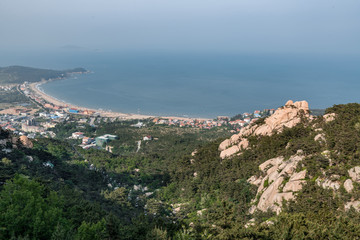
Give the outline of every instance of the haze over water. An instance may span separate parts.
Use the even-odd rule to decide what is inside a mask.
[[[311,108],[325,108],[337,104],[351,102],[359,102],[360,76],[359,57],[340,55],[334,56],[284,55],[213,53],[143,53],[115,52],[111,53],[99,52],[80,52],[76,54],[69,52],[58,52],[50,54],[33,53],[16,60],[18,56],[9,56],[7,61],[0,62],[1,66],[19,63],[29,66],[63,69],[78,67],[84,67],[94,73],[79,76],[72,78],[48,83],[42,86],[46,93],[64,101],[81,106],[106,109],[127,113],[136,113],[167,116],[214,117],[221,115],[233,116],[238,113],[282,106],[288,99],[309,101]]]
[[[311,108],[325,108],[337,103],[358,102],[360,50],[360,2],[353,0],[271,0],[225,0],[183,0],[179,1],[157,0],[97,0],[85,1],[5,0],[0,3],[1,36],[0,41],[0,66],[19,65],[58,69],[83,67],[95,73],[72,79],[54,82],[42,86],[46,92],[68,102],[83,106],[107,109],[128,113],[135,113],[139,110],[141,114],[213,117],[220,115],[233,115],[241,112],[281,106],[289,99],[309,101]]]

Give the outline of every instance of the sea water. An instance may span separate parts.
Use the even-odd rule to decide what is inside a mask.
[[[163,116],[207,117],[211,118],[221,115],[232,116],[239,113],[278,107],[283,105],[288,100],[307,100],[312,108],[325,108],[336,104],[360,101],[360,70],[359,66],[360,58],[356,56],[344,56],[293,54],[286,54],[204,53],[105,52],[87,51],[63,52],[35,52],[24,54],[10,55],[0,60],[1,66],[16,65],[22,65],[42,68],[63,69],[68,69],[76,67],[83,67],[92,72],[62,80],[50,82],[41,86],[46,93],[71,104],[92,108],[116,111],[126,113],[136,113]]]

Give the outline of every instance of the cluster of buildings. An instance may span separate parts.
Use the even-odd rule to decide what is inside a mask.
[[[256,110],[252,113],[246,113],[240,114],[236,116],[231,119],[226,116],[219,116],[213,120],[206,120],[190,119],[190,120],[171,118],[172,119],[158,118],[153,119],[153,123],[171,126],[186,127],[192,127],[204,129],[210,129],[216,127],[226,126],[230,126],[238,130],[242,127],[246,126],[253,123],[259,119],[259,118],[264,117],[271,115],[275,112],[275,109],[266,109],[262,111]]]
[[[163,125],[173,126],[184,127],[192,127],[204,129],[210,129],[215,127],[219,127],[224,125],[229,121],[224,119],[210,120],[188,119],[180,119],[172,118],[168,119],[156,118],[154,120],[153,118],[153,123]]]
[[[89,137],[85,136],[83,132],[75,132],[68,138],[73,139],[80,139],[83,141],[82,142],[79,146],[83,148],[83,149],[98,148],[103,148],[111,152],[112,149],[113,148],[107,145],[111,141],[119,139],[118,136],[109,134],[107,134],[94,138]]]
[[[30,138],[35,138],[36,134],[39,134],[46,137],[55,137],[55,133],[52,131],[47,130],[56,126],[56,124],[51,122],[41,122],[37,123],[35,117],[31,115],[25,115],[27,114],[20,115],[16,115],[6,114],[4,115],[0,115],[0,125],[2,129],[9,130],[19,135],[27,135],[29,139]]]

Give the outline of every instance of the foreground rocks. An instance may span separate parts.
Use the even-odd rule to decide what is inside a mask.
[[[301,122],[303,118],[310,118],[308,103],[305,101],[294,102],[290,100],[284,106],[276,110],[275,113],[264,120],[264,123],[260,124],[250,125],[242,129],[239,134],[234,134],[231,138],[224,141],[219,145],[220,157],[223,159],[231,156],[235,154],[244,149],[248,148],[249,144],[248,140],[246,138],[251,135],[264,136],[270,136],[276,132],[282,132],[284,128],[291,128]]]
[[[300,191],[305,183],[306,170],[296,172],[296,168],[298,163],[303,160],[304,156],[297,154],[286,160],[282,157],[270,159],[260,165],[259,168],[263,175],[258,177],[254,176],[248,179],[248,182],[257,186],[258,188],[256,198],[251,202],[254,204],[249,213],[253,213],[257,210],[265,212],[269,210],[280,213],[283,200],[291,200],[295,198],[295,192]]]

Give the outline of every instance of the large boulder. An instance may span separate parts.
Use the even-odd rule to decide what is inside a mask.
[[[220,151],[226,150],[230,145],[231,147],[231,140],[229,139],[224,140],[221,144],[220,143],[218,150],[219,148],[219,152]]]
[[[295,181],[290,181],[286,183],[283,189],[283,192],[296,192],[301,190],[302,189],[302,185],[306,183],[306,181],[304,180],[299,180]]]
[[[324,118],[325,122],[330,122],[335,120],[336,114],[334,113],[331,113],[323,115],[323,120]]]
[[[237,144],[247,137],[251,135],[264,136],[270,136],[276,132],[281,132],[285,128],[291,128],[300,123],[303,117],[309,118],[309,107],[307,101],[292,102],[294,101],[289,100],[284,107],[277,109],[274,114],[265,119],[264,124],[254,125],[250,125],[246,127],[241,129],[239,133],[232,136],[231,138],[224,141],[220,144],[219,149],[221,152],[220,156],[223,158],[231,156],[237,152],[233,152],[234,147],[231,151],[227,151],[227,149],[236,144]],[[244,144],[247,146],[239,146],[239,151],[248,147],[248,144]],[[229,154],[230,152],[234,153]]]
[[[20,137],[19,139],[23,147],[28,148],[33,148],[33,144],[29,139],[27,136],[20,136]]]
[[[360,201],[349,201],[351,202],[347,202],[344,207],[346,211],[351,210],[349,209],[353,208],[357,211],[359,211],[360,209]]]
[[[341,184],[340,181],[334,180],[330,178],[319,178],[316,180],[316,184],[321,187],[325,189],[331,189],[336,191],[340,188]]]
[[[232,155],[240,151],[239,147],[236,145],[233,146],[221,152],[220,157],[223,159]]]
[[[353,188],[354,188],[353,183],[351,179],[347,179],[344,183],[344,187],[347,192],[350,193],[352,192]]]
[[[354,182],[360,182],[360,167],[358,166],[356,166],[348,170],[348,173],[351,178]]]
[[[287,160],[283,157],[279,157],[267,160],[258,167],[263,174],[261,177],[253,176],[247,180],[248,182],[258,187],[256,198],[251,202],[254,204],[249,211],[253,214],[256,210],[263,211],[271,210],[277,213],[281,212],[281,204],[283,200],[290,200],[295,197],[294,193],[302,189],[303,185],[306,184],[305,178],[306,174],[306,170],[298,172],[295,171],[298,163],[303,160],[304,156],[300,155],[294,155]],[[256,199],[259,199],[257,203]]]

